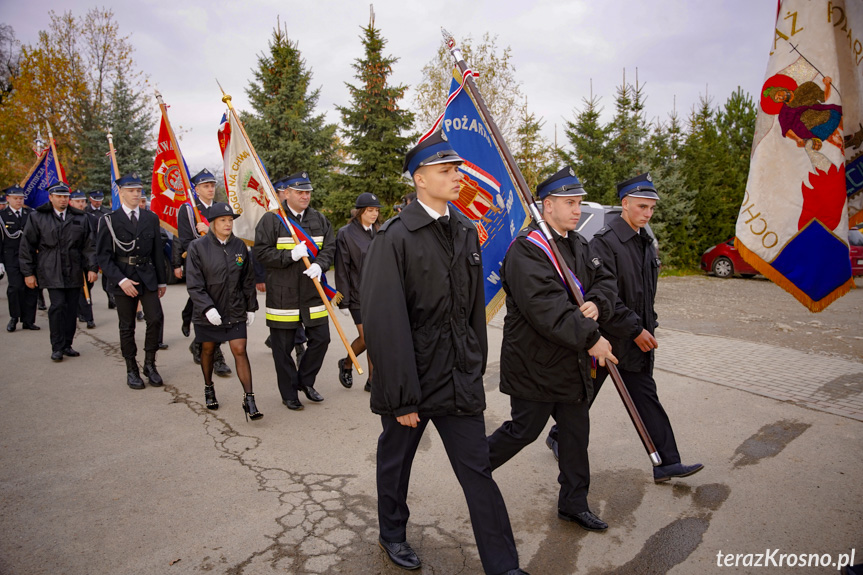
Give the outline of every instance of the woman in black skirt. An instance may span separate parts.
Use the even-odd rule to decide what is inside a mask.
[[[195,341],[202,344],[201,366],[204,377],[206,407],[213,410],[219,407],[212,381],[214,353],[218,343],[228,342],[235,360],[236,370],[245,393],[242,406],[247,416],[254,420],[264,416],[256,407],[252,386],[250,362],[246,352],[247,326],[252,324],[258,306],[255,287],[255,277],[247,248],[243,241],[232,234],[233,220],[239,216],[226,203],[215,203],[210,209],[210,233],[193,241],[189,246],[186,262],[186,286],[193,304],[193,322],[195,330]]]
[[[363,193],[356,199],[354,212],[348,223],[338,231],[336,241],[335,272],[337,289],[344,297],[339,304],[340,308],[349,310],[358,330],[358,337],[352,342],[351,347],[357,357],[366,350],[360,306],[360,282],[364,257],[379,226],[378,221],[381,205],[377,197],[370,193]],[[352,385],[352,366],[350,358],[339,359],[339,379],[343,386],[349,389]],[[369,392],[373,366],[370,358],[367,358],[369,378],[364,389]]]

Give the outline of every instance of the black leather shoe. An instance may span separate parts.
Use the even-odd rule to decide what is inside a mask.
[[[155,358],[156,352],[146,352],[145,360],[142,372],[144,376],[148,378],[150,385],[154,387],[159,387],[163,385],[163,379],[156,369]]]
[[[283,400],[283,404],[290,410],[303,410],[304,408],[303,404],[298,400],[287,399],[289,400]]]
[[[96,327],[96,325],[94,321],[92,320],[90,320],[86,322],[86,325],[87,329],[92,329]]]
[[[169,345],[161,342],[158,345],[158,349],[161,350],[167,350],[169,347]]]
[[[369,392],[371,392],[371,384],[370,379],[365,383],[364,390],[364,391]]]
[[[657,483],[668,481],[673,477],[684,477],[696,473],[704,468],[703,464],[698,463],[691,465],[685,465],[680,463],[666,465],[653,468],[654,481]]]
[[[352,374],[352,367],[344,368],[345,360],[340,359],[338,362],[339,366],[339,380],[342,385],[346,388],[351,388],[353,383]]]
[[[67,347],[62,350],[62,354],[69,357],[79,357],[80,353],[76,351],[70,346],[71,347]]]
[[[55,362],[61,362],[63,359],[63,352],[61,351],[53,351],[51,355],[51,360]]]
[[[183,322],[181,327],[181,331],[182,333],[185,337],[189,337],[190,335],[190,324],[185,322]]]
[[[262,418],[263,414],[257,409],[254,397],[254,393],[246,393],[243,400],[242,407],[246,416],[246,420],[250,419],[255,420]]]
[[[41,311],[46,311],[47,309],[47,307],[43,300],[40,300],[37,306],[38,310]]]
[[[225,359],[220,347],[216,347],[214,354],[214,371],[218,376],[223,377],[228,377],[232,374],[232,370],[229,368],[225,362]]]
[[[79,315],[78,317],[77,315],[77,321],[83,323],[87,321],[84,317]]]
[[[144,312],[142,311],[138,311],[136,315],[137,322],[138,321],[144,321]]]
[[[6,328],[8,332],[14,332],[16,329],[17,321],[19,321],[15,318],[13,318],[9,320],[9,321]]]
[[[134,359],[126,359],[127,371],[127,385],[132,389],[138,390],[145,389],[144,383],[140,376],[136,360]]]
[[[517,568],[512,570],[507,571],[504,575],[531,575],[519,568]]]
[[[554,458],[559,462],[559,449],[558,442],[549,435],[548,435],[546,439],[546,445],[553,453]]]
[[[393,543],[385,541],[379,537],[379,546],[384,550],[391,561],[397,566],[406,570],[414,570],[421,567],[421,562],[417,555],[407,542]]]
[[[219,408],[219,404],[216,398],[214,387],[213,385],[205,385],[205,401],[207,409],[216,410]]]
[[[322,402],[324,399],[313,387],[309,386],[303,386],[300,388],[306,396],[309,401],[316,402]]]
[[[23,329],[28,330],[32,330],[37,331],[41,329],[38,325],[27,323],[23,323],[25,324],[22,324]]]
[[[608,524],[603,521],[592,512],[590,510],[574,514],[567,513],[561,510],[558,510],[558,517],[564,520],[577,523],[581,527],[586,530],[593,531],[603,531],[608,528]]]

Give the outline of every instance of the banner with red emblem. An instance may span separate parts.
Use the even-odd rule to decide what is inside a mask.
[[[736,246],[746,261],[764,275],[785,289],[812,311],[820,311],[853,288],[848,241],[849,225],[861,220],[860,204],[863,199],[863,51],[856,35],[863,30],[863,4],[853,1],[810,2],[806,0],[781,0],[772,36],[771,49],[757,116],[748,181],[736,228]]]
[[[246,141],[244,137],[232,137],[232,133],[241,134],[239,128],[235,126],[234,115],[224,114],[221,120],[218,135],[220,149],[224,162],[224,177],[228,202],[236,213],[241,215],[234,223],[233,234],[242,239],[249,245],[254,244],[255,228],[258,222],[265,213],[278,207],[271,198],[278,197],[271,186],[269,177],[262,173]]]
[[[162,226],[173,234],[177,235],[177,213],[180,206],[185,202],[187,197],[180,166],[181,156],[173,147],[164,115],[161,120],[157,145],[157,151],[154,162],[152,177],[152,191],[151,210],[158,215]]]

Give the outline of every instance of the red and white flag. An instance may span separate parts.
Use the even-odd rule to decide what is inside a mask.
[[[154,162],[152,177],[152,191],[151,210],[158,215],[162,227],[170,231],[173,235],[177,235],[177,214],[179,207],[187,200],[187,192],[185,188],[181,171],[181,160],[185,168],[185,163],[180,152],[174,149],[164,117],[161,120],[156,154]]]

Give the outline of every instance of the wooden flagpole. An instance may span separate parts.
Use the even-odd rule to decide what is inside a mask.
[[[299,239],[285,212],[283,207],[274,190],[267,173],[258,156],[231,102],[232,98],[226,93],[217,80],[219,87],[223,94],[222,101],[226,103],[242,134],[257,164],[264,181],[266,192],[278,207],[280,213],[288,224],[295,244],[299,244]],[[364,373],[355,354],[352,349],[336,316],[333,308],[322,287],[318,278],[313,278],[314,284],[331,318],[353,364],[360,375]],[[303,257],[303,262],[307,270],[312,265],[307,257]]]
[[[515,180],[517,190],[528,207],[532,218],[538,225],[546,238],[556,261],[562,270],[568,269],[554,239],[549,227],[542,217],[533,200],[533,196],[520,170],[499,129],[493,119],[482,96],[477,88],[472,75],[464,73],[469,69],[454,39],[447,31],[442,30],[444,41],[454,60],[456,65],[464,77],[465,87],[477,105],[478,109],[502,155],[507,168]],[[607,369],[653,465],[658,467],[662,463],[661,459],[637,409],[615,365],[610,362],[606,362]],[[564,279],[570,292],[580,307],[584,302],[581,293],[570,274],[563,273]]]
[[[46,124],[49,137],[49,144],[53,154],[55,166],[58,178],[63,181],[61,168],[53,136],[51,127],[48,121],[46,119]],[[83,280],[83,288],[85,299],[88,305],[92,305],[90,293],[87,280],[87,272],[82,270]]]

